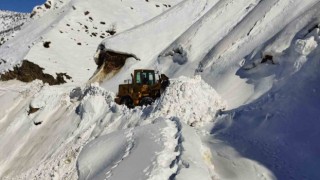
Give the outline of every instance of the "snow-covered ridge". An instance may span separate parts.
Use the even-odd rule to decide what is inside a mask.
[[[42,17],[44,14],[53,10],[56,10],[60,8],[67,3],[71,2],[71,0],[47,0],[44,4],[40,4],[34,7],[31,13],[30,12],[30,17],[34,19],[36,19]]]
[[[4,11],[0,10],[0,46],[13,37],[14,37],[17,32],[21,30],[22,26],[29,21],[29,16],[31,16],[27,13],[20,13],[9,11]]]

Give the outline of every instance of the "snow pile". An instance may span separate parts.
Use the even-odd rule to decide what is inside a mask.
[[[202,126],[209,122],[213,120],[216,114],[227,107],[226,103],[225,103],[214,89],[202,80],[200,76],[196,76],[193,78],[182,77],[170,81],[171,85],[167,88],[164,94],[157,104],[156,110],[161,114],[165,116],[169,117],[173,116],[178,117],[187,124],[193,126]]]
[[[87,86],[81,94],[77,94],[81,96],[80,97],[74,96],[71,98],[80,98],[81,102],[77,108],[77,112],[83,120],[85,122],[90,122],[91,119],[96,119],[96,116],[103,112],[103,110],[107,108],[106,106],[109,105],[109,107],[112,101],[113,103],[114,95],[114,94],[109,92],[102,88],[97,84],[92,84],[88,86]]]
[[[317,42],[316,39],[319,39],[319,35],[315,35],[317,36],[311,36],[304,39],[300,39],[296,40],[294,48],[297,53],[298,53],[298,57],[296,61],[294,62],[295,72],[299,71],[306,62],[307,60],[307,56],[310,54],[318,47],[318,43],[320,43],[320,41]]]

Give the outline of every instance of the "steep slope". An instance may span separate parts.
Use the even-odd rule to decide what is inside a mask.
[[[124,72],[139,67],[154,67],[167,74],[171,77],[178,77],[182,75],[190,75],[199,74],[223,96],[227,100],[230,108],[238,107],[244,103],[248,103],[253,101],[257,97],[265,92],[256,91],[256,84],[247,83],[245,79],[240,77],[235,74],[244,61],[258,58],[262,58],[266,54],[273,56],[277,56],[285,51],[295,34],[309,24],[313,26],[319,23],[319,15],[317,10],[319,6],[318,1],[308,1],[308,3],[302,3],[299,1],[232,1],[204,1],[203,4],[191,0],[185,1],[175,10],[174,8],[149,22],[125,32],[117,36],[105,39],[102,44],[106,51],[113,51],[135,55],[141,61],[128,63]],[[119,75],[105,81],[102,86],[111,90],[116,91],[113,84],[117,82],[122,81],[126,78],[120,72]],[[248,91],[244,96],[243,93],[231,93],[227,89],[231,90],[230,85]],[[170,27],[170,31],[158,31],[162,27]],[[172,13],[175,11],[189,15],[182,16],[177,13]],[[145,51],[152,43],[152,47],[149,51]],[[281,39],[287,40],[279,45]],[[197,7],[191,4],[198,3]],[[140,36],[142,31],[145,36]],[[272,41],[276,41],[273,46]],[[186,13],[190,11],[194,13]]]
[[[318,46],[312,53],[308,54],[307,58],[303,55],[299,57],[300,62],[295,64],[300,68],[301,62],[304,63],[299,72],[289,77],[283,77],[272,87],[270,91],[252,103],[242,107],[225,113],[218,118],[219,120],[211,131],[215,138],[223,141],[228,145],[219,145],[219,143],[208,143],[218,152],[225,154],[226,146],[230,146],[236,149],[243,156],[253,160],[259,162],[272,171],[277,179],[319,179],[320,175],[316,167],[319,161],[319,145],[318,141],[319,135],[318,131],[320,127],[319,122],[320,115],[318,110],[319,104],[319,62],[318,55],[319,57],[320,49]],[[267,66],[263,67],[265,72],[276,71],[272,68],[277,68],[279,73],[287,73],[279,69],[279,66],[290,66],[291,56],[289,56],[285,63],[278,65],[278,67]],[[257,67],[249,70],[255,74],[260,71],[262,67]],[[221,160],[222,164],[228,165],[227,161],[222,156]],[[219,160],[219,154],[215,157]],[[300,52],[301,49],[295,48]],[[305,48],[304,52],[309,51]],[[220,165],[217,162],[216,167]],[[296,52],[292,49],[292,53]]]
[[[29,21],[29,17],[30,15],[26,13],[20,13],[8,11],[4,11],[0,10],[0,20],[1,18],[0,25],[0,46],[10,39],[15,36],[15,35],[21,28],[25,23]]]
[[[319,99],[319,46],[320,0],[301,1],[295,0],[187,0],[183,1],[155,0],[140,1],[62,0],[48,2],[34,9],[33,22],[27,25],[12,39],[0,48],[0,55],[5,61],[0,63],[1,73],[11,71],[15,65],[23,65],[22,60],[27,60],[43,68],[43,73],[58,77],[57,73],[66,73],[72,77],[66,84],[51,86],[40,81],[25,83],[14,80],[0,83],[0,101],[3,105],[0,111],[0,178],[17,179],[128,179],[241,179],[319,179],[320,175],[316,168],[319,161],[318,140]],[[161,97],[152,105],[131,109],[115,104],[114,99],[118,84],[129,78],[132,71],[137,68],[149,68],[156,69],[170,76],[171,84]],[[109,74],[101,69],[109,60],[110,55],[120,57],[123,67]]]
[[[3,47],[0,49],[2,59],[8,63],[3,63],[0,67],[0,72],[3,73],[20,64],[22,60],[27,60],[36,64],[45,69],[44,72],[56,77],[56,73],[66,73],[72,77],[72,82],[86,82],[94,72],[96,68],[92,57],[99,43],[105,38],[119,33],[149,20],[174,6],[180,0],[172,1],[161,0],[149,2],[145,1],[139,3],[128,1],[110,1],[94,0],[89,3],[81,0],[74,0],[52,1],[48,0],[46,4],[51,4],[50,9],[45,5],[39,6],[34,9],[35,14],[32,22],[22,29],[20,33]]]

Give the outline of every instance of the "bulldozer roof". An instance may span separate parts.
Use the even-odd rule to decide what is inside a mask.
[[[136,69],[133,71],[155,71],[152,69]]]

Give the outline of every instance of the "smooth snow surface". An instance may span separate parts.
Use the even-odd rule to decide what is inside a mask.
[[[45,4],[34,8],[31,20],[25,23],[13,37],[4,35],[9,40],[0,46],[0,74],[5,73],[20,65],[23,59],[41,66],[44,72],[56,77],[56,73],[65,73],[72,77],[65,84],[50,86],[40,80],[24,83],[16,80],[0,81],[0,179],[106,179],[195,180],[227,180],[320,179],[319,167],[320,157],[319,134],[320,80],[320,46],[320,0],[314,0],[155,0],[141,1],[119,0],[48,0]],[[130,109],[114,102],[119,83],[129,79],[134,69],[154,69],[170,77],[170,85],[152,105]],[[132,55],[121,69],[101,82],[88,81],[97,69],[93,57],[107,51]],[[97,49],[101,44],[105,49]],[[46,48],[43,43],[50,43]]]

